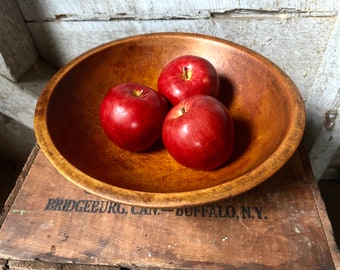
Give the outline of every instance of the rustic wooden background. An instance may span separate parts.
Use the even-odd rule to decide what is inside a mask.
[[[33,129],[33,117],[36,100],[43,86],[56,71],[74,57],[89,49],[108,41],[137,34],[168,31],[177,31],[201,33],[227,39],[248,47],[269,58],[285,71],[296,83],[304,98],[307,112],[307,125],[303,142],[311,160],[313,170],[317,179],[321,178],[333,162],[340,144],[340,126],[338,114],[340,102],[340,22],[339,18],[340,2],[336,0],[294,0],[272,1],[268,0],[232,1],[206,0],[188,1],[170,0],[166,1],[148,0],[113,1],[105,0],[94,1],[66,0],[0,0],[0,144],[1,166],[8,165],[8,160],[24,160],[35,143]]]

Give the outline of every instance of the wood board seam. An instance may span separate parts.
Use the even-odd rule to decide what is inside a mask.
[[[0,214],[0,229],[16,197],[29,172],[31,167],[35,160],[40,148],[37,144],[32,150],[20,174],[16,181],[16,183],[13,189],[8,197]]]
[[[298,149],[301,160],[303,164],[303,168],[307,179],[311,179],[308,181],[312,192],[316,209],[319,217],[319,219],[323,228],[323,233],[327,241],[327,243],[332,259],[335,269],[340,269],[340,256],[339,249],[335,241],[333,234],[332,226],[330,222],[326,208],[319,189],[315,178],[312,171],[311,165],[305,153],[304,149],[301,145]]]

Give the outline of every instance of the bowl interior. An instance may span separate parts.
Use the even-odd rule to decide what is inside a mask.
[[[150,34],[120,40],[105,44],[78,57],[59,71],[46,87],[37,104],[35,125],[38,142],[53,164],[69,179],[89,190],[100,195],[119,200],[129,203],[130,199],[136,203],[137,198],[132,199],[134,193],[164,193],[161,200],[166,200],[166,193],[184,193],[212,188],[216,191],[222,185],[226,197],[249,189],[263,181],[281,167],[294,151],[300,140],[304,126],[304,113],[301,98],[295,86],[283,72],[270,62],[256,53],[235,44],[215,38],[196,35],[176,34]],[[236,132],[236,145],[231,159],[223,166],[212,171],[198,171],[186,168],[178,164],[169,155],[160,142],[151,149],[143,153],[133,153],[119,149],[105,135],[99,123],[99,106],[109,88],[121,82],[139,82],[156,89],[158,76],[163,66],[173,58],[185,54],[198,55],[207,59],[215,66],[220,76],[221,86],[219,99],[228,107],[234,120]],[[120,197],[126,190],[129,198]],[[234,187],[228,189],[228,183]],[[237,191],[232,189],[238,185]]]

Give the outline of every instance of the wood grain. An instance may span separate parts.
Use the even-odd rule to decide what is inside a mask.
[[[189,2],[185,3],[179,0],[172,0],[168,2],[153,0],[144,1],[132,0],[113,5],[111,1],[107,0],[95,1],[88,1],[85,3],[80,0],[76,0],[71,3],[66,0],[61,0],[57,3],[52,0],[19,0],[18,2],[23,12],[24,17],[28,21],[67,20],[107,20],[120,18],[124,19],[160,19],[183,18],[191,19],[196,18],[206,18],[211,16],[211,14],[227,13],[239,10],[244,11],[259,11],[260,13],[264,11],[277,12],[296,12],[312,14],[313,12],[336,11],[337,7],[337,0],[325,1],[315,1],[311,0],[303,1],[286,0],[282,1],[269,1],[271,0],[258,1],[254,0],[248,1],[241,0],[236,2],[214,0]]]
[[[13,81],[19,80],[35,62],[39,58],[29,32],[26,26],[20,10],[16,2],[9,0],[1,1],[0,18],[0,74]]]
[[[0,259],[0,266],[2,269],[6,269],[7,262],[8,261],[4,259]]]
[[[18,260],[29,263],[34,260],[64,264],[74,263],[68,269],[80,269],[76,265],[124,267],[175,269],[234,269],[335,269],[330,248],[334,249],[333,239],[326,239],[323,224],[320,218],[328,218],[324,214],[320,215],[318,205],[321,201],[315,183],[305,162],[301,152],[297,152],[281,171],[264,184],[240,196],[213,204],[195,208],[160,210],[126,206],[107,201],[83,191],[63,178],[49,163],[40,150],[0,230],[0,257],[14,261]],[[112,206],[101,213],[93,206],[95,202],[108,203]],[[78,208],[71,206],[71,200],[78,202]],[[54,204],[59,199],[59,206]]]
[[[21,79],[19,82],[14,82],[0,75],[0,95],[1,99],[0,108],[0,112],[8,116],[18,122],[31,129],[33,129],[33,119],[35,107],[37,99],[45,85],[56,71],[56,69],[43,61],[37,61]],[[34,140],[29,142],[34,144]]]
[[[340,17],[338,17],[331,36],[321,64],[312,87],[311,95],[306,105],[310,115],[309,126],[311,133],[306,138],[306,146],[314,138],[313,145],[310,149],[310,155],[309,155],[315,177],[318,179],[322,178],[324,173],[338,149],[340,145],[340,118],[338,114],[340,113],[340,90],[339,86],[340,80],[340,75],[337,70],[340,65]],[[323,125],[319,126],[321,122]]]

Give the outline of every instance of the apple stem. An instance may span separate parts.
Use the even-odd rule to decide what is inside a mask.
[[[146,92],[142,89],[136,89],[131,92],[132,96],[137,97],[142,97],[145,93]]]
[[[192,74],[191,70],[187,67],[183,67],[182,72],[182,77],[184,80],[188,80],[191,79],[191,74]]]
[[[186,112],[185,108],[183,107],[181,107],[180,110],[182,115],[184,115]]]

